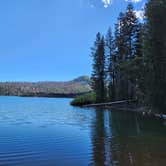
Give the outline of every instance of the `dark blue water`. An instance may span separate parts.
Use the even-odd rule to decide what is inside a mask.
[[[162,121],[146,118],[136,114],[106,110],[84,109],[70,106],[71,99],[32,98],[10,97],[0,97],[0,166],[86,166],[90,165],[99,166],[120,165],[125,166],[136,165],[140,166],[148,165],[161,166],[166,164],[166,127]]]

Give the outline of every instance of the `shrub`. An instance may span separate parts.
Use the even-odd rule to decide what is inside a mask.
[[[92,104],[96,102],[96,96],[94,92],[90,92],[92,93],[89,93],[76,97],[70,104],[74,106],[81,106],[89,104]]]

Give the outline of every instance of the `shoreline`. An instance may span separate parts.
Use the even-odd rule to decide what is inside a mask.
[[[32,94],[18,95],[0,95],[1,96],[9,96],[13,97],[11,96],[22,97],[37,97],[42,98],[40,97],[51,98],[74,98],[80,95],[84,94],[85,93],[77,94],[67,94],[53,93],[47,94],[41,93],[37,93],[39,94]]]
[[[161,119],[166,120],[166,114],[161,114],[154,112],[153,112],[146,106],[142,106],[138,104],[139,105],[135,104],[138,102],[135,100],[131,101],[121,101],[105,103],[100,103],[85,105],[82,107],[87,107],[87,108],[89,107],[98,108],[100,107],[105,108],[107,109],[116,111],[117,110],[119,111],[130,112],[142,114],[144,116],[153,117]]]
[[[161,119],[162,119],[166,120],[166,115],[164,114],[155,113],[155,112],[148,111],[148,108],[144,106],[136,107],[137,108],[123,107],[124,108],[120,107],[115,107],[109,106],[111,107],[108,106],[104,108],[106,108],[120,111],[128,112],[132,112],[142,114],[143,116],[154,117]]]

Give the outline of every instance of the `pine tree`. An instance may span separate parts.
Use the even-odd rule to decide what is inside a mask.
[[[115,86],[116,99],[119,100],[124,98],[125,94],[123,94],[123,89],[124,89],[122,84],[123,84],[122,72],[121,71],[119,63],[120,64],[124,62],[126,58],[125,53],[125,46],[124,29],[124,21],[125,15],[124,13],[120,13],[117,21],[117,24],[115,24],[115,32],[114,36],[115,36],[114,42],[115,46],[115,55],[116,59],[115,68],[115,80],[116,88]]]
[[[166,31],[165,33],[166,27],[166,18],[165,20],[166,12],[166,0],[158,0],[160,1],[153,0],[149,0],[146,7],[147,30],[145,48],[146,46],[145,53],[147,66],[146,85],[147,92],[147,96],[149,100],[149,103],[153,109],[154,110],[162,113],[166,113]]]
[[[120,61],[121,61],[125,59],[126,58],[125,55],[125,45],[124,30],[124,22],[125,14],[121,12],[119,15],[117,22],[119,23],[115,24],[115,48],[116,46],[115,54],[119,62]]]
[[[144,34],[145,27],[144,24],[140,23],[139,23],[136,30],[136,38],[134,48],[135,46],[135,56],[142,57],[143,56],[143,52],[144,42],[145,38],[143,37],[145,37]]]
[[[110,98],[112,102],[113,101],[115,100],[115,64],[116,58],[115,60],[114,39],[112,33],[112,32],[111,28],[109,28],[107,33],[106,35],[106,39],[105,44],[106,42],[106,48],[107,64],[106,68],[107,72],[107,78],[108,92],[109,100]]]
[[[133,90],[134,86],[130,80],[129,74],[131,65],[129,65],[131,60],[135,57],[138,52],[140,47],[138,38],[139,36],[139,27],[138,20],[134,11],[132,4],[129,4],[125,13],[120,13],[118,20],[118,24],[116,24],[115,29],[115,38],[116,54],[118,62],[117,61],[116,70],[117,95],[119,99],[128,99],[133,97]]]
[[[139,23],[133,8],[132,4],[129,4],[125,13],[120,13],[118,20],[118,22],[115,26],[115,42],[116,46],[117,54],[119,60],[123,60],[123,61],[133,57],[136,55],[136,46],[137,38],[139,31]]]
[[[91,76],[92,82],[92,87],[94,91],[96,94],[96,102],[102,102],[104,101],[106,96],[105,91],[106,93],[105,84],[105,78],[106,80],[105,71],[105,46],[104,37],[99,33],[97,33],[96,37],[96,41],[95,41],[93,49],[92,47],[92,51],[91,55],[93,59],[93,65],[92,78]]]
[[[126,53],[125,53],[128,59],[129,58],[133,58],[136,54],[136,43],[135,45],[137,38],[138,33],[137,35],[138,32],[139,34],[139,27],[138,20],[134,11],[134,8],[132,4],[131,3],[127,6],[127,10],[125,14],[124,23],[124,33],[126,49]]]

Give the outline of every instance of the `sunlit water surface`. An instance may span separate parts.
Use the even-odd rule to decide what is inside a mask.
[[[0,166],[90,166],[105,166],[103,165],[109,166],[113,165],[128,166],[132,165],[137,166],[164,166],[166,163],[166,127],[163,122],[158,120],[145,118],[137,114],[122,112],[104,110],[98,109],[99,110],[73,107],[69,104],[72,99],[32,98],[10,97],[0,97]]]

